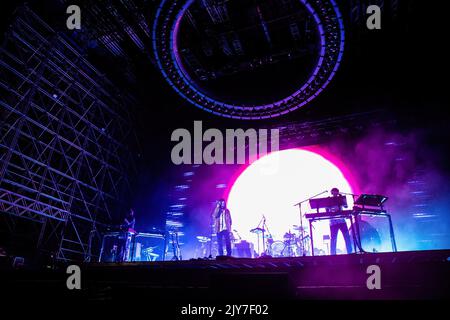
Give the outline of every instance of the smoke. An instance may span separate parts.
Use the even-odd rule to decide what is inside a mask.
[[[448,180],[446,172],[440,165],[442,155],[429,144],[426,132],[420,131],[401,133],[383,128],[376,128],[351,142],[339,139],[330,144],[330,150],[337,155],[348,165],[357,181],[360,193],[379,194],[390,197],[385,207],[392,216],[398,249],[407,250],[441,249],[450,247],[450,218],[447,211],[450,202],[449,189],[446,185]]]
[[[352,140],[337,137],[331,142],[322,146],[342,161],[351,172],[358,185],[356,193],[379,194],[389,197],[385,207],[392,217],[397,246],[399,251],[439,249],[450,248],[450,217],[447,212],[450,205],[450,190],[447,186],[448,176],[441,164],[442,154],[429,143],[429,139],[426,132],[418,131],[404,133],[396,130],[377,127],[370,130],[365,134]],[[243,167],[238,166],[204,166],[185,167],[194,174],[186,180],[190,187],[186,196],[186,223],[184,228],[186,244],[183,248],[183,258],[202,257],[206,256],[199,250],[200,244],[196,236],[210,236],[210,215],[217,199],[226,197],[227,191]],[[378,231],[383,242],[382,251],[391,251],[391,246],[386,219],[365,217],[364,219]]]
[[[234,176],[239,172],[240,165],[187,165],[179,168],[182,172],[177,173],[185,177],[179,182],[190,186],[188,189],[184,190],[182,194],[172,194],[172,202],[177,204],[177,199],[182,196],[185,200],[181,202],[185,205],[183,210],[184,214],[183,221],[184,225],[182,229],[184,236],[181,238],[183,243],[182,250],[183,259],[202,258],[209,256],[210,252],[209,244],[203,244],[197,237],[205,237],[210,238],[212,231],[212,225],[211,217],[216,201],[221,198],[227,198],[227,193]],[[213,256],[218,253],[213,252]]]

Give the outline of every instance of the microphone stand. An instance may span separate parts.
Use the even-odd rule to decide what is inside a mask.
[[[262,229],[262,233],[263,251],[263,255],[265,252],[264,233],[265,231],[264,226],[265,228],[265,216],[263,215],[261,220],[259,222],[256,228],[254,229]],[[261,257],[262,255],[260,251],[260,233],[257,233],[257,245],[258,253]]]
[[[262,232],[262,237],[263,251],[263,255],[267,254],[266,253],[265,244],[265,229],[266,219],[264,215],[263,215]]]
[[[302,204],[312,199],[328,192],[328,190],[326,190],[313,196],[309,198],[299,202],[293,206],[298,206],[299,208],[300,220],[301,238],[301,244],[302,254],[305,255],[304,233],[303,223]]]
[[[268,252],[270,248],[269,246],[267,249],[265,247],[267,239],[272,238],[272,236],[270,230],[269,230],[266,222],[266,218],[264,214],[263,217],[264,220],[263,225],[263,245],[264,254],[265,256],[270,255],[271,255],[270,251],[268,254]],[[265,238],[264,232],[266,231],[268,236],[266,237]]]
[[[213,239],[214,225],[215,224],[211,223],[210,232],[210,237],[209,250],[209,254],[208,259],[212,259],[212,245]]]
[[[215,217],[217,206],[217,202],[216,205],[210,218],[210,235],[209,252],[209,259],[212,259],[212,252],[213,238],[215,222],[216,217]]]
[[[234,231],[238,237],[241,242],[242,240],[242,238],[239,233],[236,229],[233,229],[233,233]]]

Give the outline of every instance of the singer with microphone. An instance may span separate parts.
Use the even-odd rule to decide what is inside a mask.
[[[214,230],[217,235],[218,247],[218,252],[220,256],[223,256],[224,251],[222,246],[225,244],[227,256],[231,256],[232,252],[231,241],[232,221],[231,217],[230,212],[226,206],[226,203],[224,199],[217,200],[217,204],[213,213]]]

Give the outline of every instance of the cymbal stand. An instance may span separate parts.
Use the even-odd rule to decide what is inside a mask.
[[[261,220],[259,222],[255,230],[257,229],[261,230],[260,234],[258,231],[257,236],[257,244],[258,254],[261,256],[267,255],[266,254],[265,235],[267,226],[266,223],[266,219],[264,215],[263,215]],[[262,235],[262,243],[263,249],[261,254],[260,252],[260,235]]]
[[[266,250],[266,239],[265,235],[266,231],[267,233],[271,238],[271,234],[269,230],[267,225],[265,216],[263,214],[262,227],[263,232],[262,232],[263,250],[263,255],[267,255],[268,247]]]
[[[212,259],[212,247],[213,243],[214,225],[214,220],[213,216],[211,216],[210,221],[210,237],[209,250],[209,254],[208,259]]]
[[[176,230],[171,232],[171,238],[173,255],[172,260],[173,260],[177,261],[182,260],[181,252],[178,239],[178,233]]]

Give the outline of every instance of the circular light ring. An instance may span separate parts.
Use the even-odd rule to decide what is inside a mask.
[[[202,91],[184,68],[178,51],[177,38],[180,22],[186,11],[195,0],[185,0],[181,1],[163,0],[158,8],[153,27],[153,49],[158,67],[166,80],[180,96],[199,108],[220,116],[238,119],[264,119],[277,117],[297,109],[307,104],[321,93],[333,78],[343,57],[345,36],[342,17],[334,0],[299,0],[314,18],[320,37],[320,54],[316,65],[309,78],[300,89],[284,99],[274,103],[263,105],[235,105],[214,99],[202,92]]]

